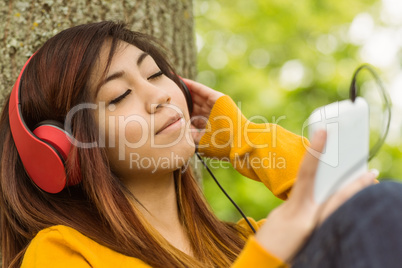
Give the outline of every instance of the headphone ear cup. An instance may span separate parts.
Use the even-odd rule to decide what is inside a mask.
[[[54,150],[54,154],[48,154],[52,157],[57,157],[58,155],[60,161],[55,161],[58,163],[63,163],[62,167],[57,167],[64,170],[65,170],[64,162],[66,162],[72,146],[72,142],[73,138],[69,133],[64,130],[64,126],[60,122],[52,120],[46,120],[37,124],[33,132],[36,136],[44,142],[48,144]],[[78,158],[76,158],[73,165],[76,165],[76,172],[79,172],[76,175],[68,179],[66,174],[59,178],[62,178],[68,186],[77,185],[81,180],[81,174],[79,169],[79,165]],[[48,180],[47,188],[52,189],[57,189],[62,182],[57,182]]]
[[[67,160],[67,157],[71,149],[71,142],[72,138],[70,134],[69,134],[64,130],[64,126],[59,122],[54,120],[45,120],[36,125],[33,132],[36,136],[56,149],[58,154],[62,156],[62,160],[63,162]]]

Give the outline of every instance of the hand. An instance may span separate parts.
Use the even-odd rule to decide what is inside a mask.
[[[277,208],[268,215],[267,220],[257,233],[256,238],[269,252],[284,261],[287,261],[294,256],[304,243],[316,226],[321,223],[334,211],[342,204],[357,192],[373,183],[378,173],[368,172],[363,175],[358,179],[334,194],[324,203],[319,206],[313,199],[314,181],[319,159],[307,152],[299,170],[298,178],[295,183],[289,199],[283,204]],[[319,131],[315,134],[310,147],[317,152],[322,152],[326,139],[326,131]]]
[[[190,90],[193,102],[193,111],[191,115],[191,125],[194,130],[196,130],[192,132],[194,142],[198,145],[201,138],[204,133],[207,122],[213,106],[218,99],[225,94],[214,90],[200,83],[187,79],[182,79]]]

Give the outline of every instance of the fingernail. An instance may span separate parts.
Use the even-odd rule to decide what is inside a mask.
[[[322,138],[326,133],[327,132],[323,129],[318,129],[314,134],[315,137],[313,138]]]
[[[379,175],[379,171],[376,169],[371,169],[370,172],[371,173],[373,174],[376,179]]]

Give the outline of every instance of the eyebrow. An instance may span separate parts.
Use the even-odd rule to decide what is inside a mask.
[[[120,70],[122,71],[118,71],[112,74],[107,76],[102,82],[100,82],[96,90],[95,95],[95,99],[98,94],[102,86],[103,86],[107,83],[113,80],[118,79],[122,77],[126,74],[124,70]],[[142,52],[138,58],[136,63],[138,67],[140,67],[142,63],[147,56],[149,56],[149,54],[145,52]]]

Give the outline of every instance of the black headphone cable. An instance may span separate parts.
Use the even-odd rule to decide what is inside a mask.
[[[204,166],[211,176],[221,190],[234,206],[238,211],[244,219],[249,226],[253,233],[256,233],[256,231],[248,219],[240,208],[235,202],[224,189],[213,174],[212,172],[206,164],[201,157],[197,151],[196,154],[198,158],[203,164]]]

